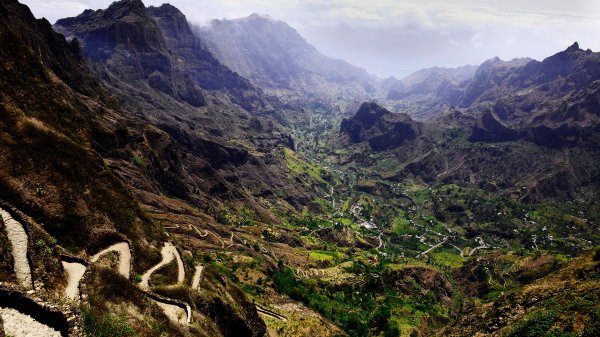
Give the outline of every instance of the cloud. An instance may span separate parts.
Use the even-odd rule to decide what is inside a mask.
[[[453,0],[371,0],[182,0],[145,0],[145,5],[159,5],[167,1],[182,10],[189,20],[200,23],[216,18],[234,18],[248,15],[255,12],[269,15],[287,22],[296,29],[311,43],[327,55],[345,59],[381,76],[402,76],[423,67],[438,66],[458,66],[469,63],[476,64],[495,56],[507,59],[526,56],[541,59],[565,48],[577,40],[582,47],[600,50],[600,1],[586,0]],[[42,0],[20,0],[30,6],[36,16],[46,16],[52,23],[58,18],[75,15],[87,8],[105,8],[114,0],[88,0],[66,1]]]
[[[21,2],[27,4],[30,8],[35,16],[39,18],[43,17],[47,18],[50,22],[54,22],[58,19],[64,17],[76,15],[91,7],[84,1],[51,1],[33,0],[25,1],[21,0]]]

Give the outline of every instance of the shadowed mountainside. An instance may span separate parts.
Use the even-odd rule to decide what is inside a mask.
[[[367,72],[344,61],[330,58],[323,55],[318,51],[286,23],[266,16],[253,14],[244,18],[232,20],[213,20],[207,27],[198,27],[196,31],[220,61],[232,69],[265,89],[292,91],[325,95],[346,91],[370,92],[375,90],[374,84],[375,78]]]

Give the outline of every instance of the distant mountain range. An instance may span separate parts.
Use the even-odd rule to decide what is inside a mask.
[[[376,78],[365,71],[342,60],[326,57],[318,51],[286,23],[267,16],[254,14],[245,18],[230,20],[213,20],[205,27],[196,27],[196,32],[205,41],[213,54],[224,64],[264,89],[276,90],[299,91],[307,93],[334,94],[343,91],[352,91],[364,93],[374,92]]]

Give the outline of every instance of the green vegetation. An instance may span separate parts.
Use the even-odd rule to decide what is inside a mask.
[[[254,225],[258,219],[257,214],[253,210],[248,207],[244,205],[240,208],[238,212],[233,211],[225,207],[221,207],[215,214],[215,220],[220,223],[224,225],[233,226],[237,227],[244,226]]]
[[[402,280],[408,288],[397,288],[388,285],[381,289],[389,280],[390,276],[383,277],[388,269],[385,264],[370,266],[355,262],[349,270],[359,275],[364,275],[363,285],[358,287],[351,286],[341,287],[329,286],[325,283],[309,280],[304,281],[297,279],[292,270],[280,264],[279,269],[273,273],[272,279],[278,291],[286,294],[292,298],[303,302],[308,306],[339,325],[351,336],[369,336],[374,330],[389,335],[404,329],[408,333],[421,324],[421,319],[428,316],[439,317],[447,317],[450,309],[441,305],[432,291],[424,289],[416,280],[409,277]],[[398,290],[410,291],[410,297]]]
[[[127,321],[125,312],[117,316],[110,314],[106,314],[99,317],[94,314],[89,308],[82,310],[84,322],[84,331],[87,336],[102,337],[119,337],[136,336],[136,332],[133,327],[130,326]]]
[[[393,231],[398,235],[412,235],[417,234],[417,231],[415,227],[411,225],[410,220],[405,218],[405,216],[404,212],[400,211],[399,215],[395,218],[394,218],[392,226],[393,226]]]
[[[133,156],[132,161],[133,163],[145,172],[148,170],[148,164],[144,158],[136,155],[137,156]]]
[[[338,252],[333,251],[313,250],[308,251],[308,252],[311,258],[318,261],[329,261],[340,260],[345,257],[344,256],[344,255]]]
[[[458,268],[462,267],[465,260],[465,258],[463,258],[458,254],[452,252],[446,251],[435,251],[429,254],[435,263],[439,265],[445,266],[451,268]]]
[[[293,151],[285,147],[283,151],[286,163],[288,168],[294,175],[298,176],[302,176],[304,175],[310,177],[311,180],[321,184],[326,184],[324,178],[326,171],[322,168],[315,164],[303,160]]]

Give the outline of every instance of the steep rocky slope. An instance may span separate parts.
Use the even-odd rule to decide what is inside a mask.
[[[156,234],[121,180],[117,178],[94,149],[95,141],[89,136],[106,127],[110,117],[117,115],[116,111],[110,108],[114,101],[83,67],[78,42],[67,43],[62,36],[54,32],[47,21],[35,19],[28,8],[15,1],[2,3],[0,27],[2,31],[2,54],[0,87],[1,97],[0,113],[2,117],[0,123],[2,144],[0,182],[0,198],[10,201],[32,216],[43,218],[48,231],[64,245],[81,249],[93,243],[98,233],[109,230],[115,230],[135,237],[143,235],[150,238]],[[72,231],[78,232],[78,238],[71,235]],[[94,226],[85,225],[94,222]]]
[[[554,272],[519,289],[503,294],[493,302],[469,308],[466,315],[450,327],[439,332],[437,336],[464,336],[469,335],[496,336],[594,336],[600,333],[598,297],[600,296],[597,285],[600,270],[598,260],[594,260],[589,252],[564,265]]]
[[[102,151],[110,160],[111,165],[139,192],[138,197],[149,203],[162,197],[157,194],[164,192],[198,205],[210,202],[216,197],[230,200],[239,198],[252,199],[260,195],[273,195],[267,186],[277,186],[290,192],[292,206],[306,203],[306,197],[286,180],[281,164],[272,154],[273,149],[295,146],[285,129],[273,119],[264,116],[265,109],[271,109],[258,89],[216,61],[190,32],[189,26],[182,13],[170,6],[146,9],[140,0],[127,0],[114,3],[107,10],[87,11],[75,18],[58,20],[56,28],[68,35],[80,37],[85,55],[90,58],[94,69],[132,114],[119,121],[120,132],[112,139],[103,135]],[[263,216],[271,217],[265,207],[254,200],[250,204]],[[202,102],[190,102],[190,98],[195,100],[202,98]]]
[[[30,264],[34,298],[19,310],[36,317],[45,315],[44,303],[50,303],[54,313],[69,322],[70,335],[79,336],[81,324],[89,335],[109,330],[128,336],[134,331],[143,335],[166,334],[172,336],[208,335],[213,336],[263,336],[266,328],[255,309],[238,287],[209,269],[199,291],[212,295],[199,295],[183,285],[182,292],[170,293],[168,288],[162,295],[148,294],[135,287],[135,277],[159,259],[158,248],[168,237],[155,215],[189,215],[188,221],[204,226],[218,226],[210,215],[221,203],[241,198],[260,215],[255,219],[273,219],[274,215],[250,193],[288,184],[285,165],[259,151],[293,145],[278,123],[265,117],[256,117],[238,106],[226,102],[227,93],[205,95],[212,100],[190,101],[183,86],[204,90],[190,80],[178,78],[181,70],[175,67],[161,33],[134,0],[115,3],[109,12],[116,16],[103,22],[105,12],[89,18],[99,27],[120,36],[113,48],[104,43],[97,60],[83,52],[76,38],[70,42],[54,31],[46,20],[36,20],[27,7],[14,0],[0,3],[0,38],[2,42],[0,69],[0,139],[3,147],[0,153],[0,195],[2,212],[16,218],[27,238],[18,242],[4,235],[5,226],[13,226],[13,222],[0,221],[3,243],[0,255],[11,255],[10,246],[17,247],[17,258],[3,260],[0,295],[2,307],[15,305],[10,300],[11,294],[23,294],[15,279],[21,279],[23,260]],[[239,121],[234,127],[221,129],[237,134],[248,144],[229,143],[218,135],[212,137],[190,125],[191,119],[209,113],[219,114],[230,108],[228,118]],[[128,242],[131,252],[131,280],[110,270],[113,258],[100,260],[99,266],[93,265],[89,256],[117,242]],[[193,311],[200,312],[190,326],[173,324],[162,311],[160,304],[189,302]],[[164,96],[147,83],[156,66],[169,75],[175,90]],[[66,263],[76,264],[87,270],[80,286],[84,299],[80,308],[74,301],[72,271]],[[299,200],[292,197],[277,205],[285,209]],[[131,63],[123,54],[129,48],[138,62]],[[182,202],[177,197],[202,207],[203,211]],[[11,316],[4,328],[13,329],[14,322]],[[117,28],[105,24],[113,19]],[[196,114],[186,120],[185,112]],[[274,135],[261,135],[267,129]],[[206,129],[216,124],[205,123]]]
[[[364,94],[375,90],[374,83],[375,78],[363,70],[340,60],[330,58],[321,54],[292,28],[284,22],[265,16],[254,14],[248,17],[232,20],[213,20],[207,27],[198,27],[197,32],[220,61],[235,71],[266,89],[287,91],[296,95],[300,92],[307,94],[328,95],[350,91],[355,91]]]
[[[388,105],[393,106],[395,111],[400,111],[410,114],[412,117],[424,120],[437,115],[451,106],[457,105],[466,85],[475,76],[478,66],[465,65],[467,66],[455,68],[450,68],[434,67],[420,70],[400,80],[394,78],[388,79],[382,82],[382,87],[387,96]]]
[[[340,127],[340,134],[347,137],[351,143],[355,143],[368,142],[371,149],[375,151],[387,150],[399,147],[406,141],[412,140],[419,136],[422,132],[420,123],[413,122],[408,115],[392,113],[374,103],[364,103],[352,118],[343,120]],[[342,143],[346,140],[342,139]]]

